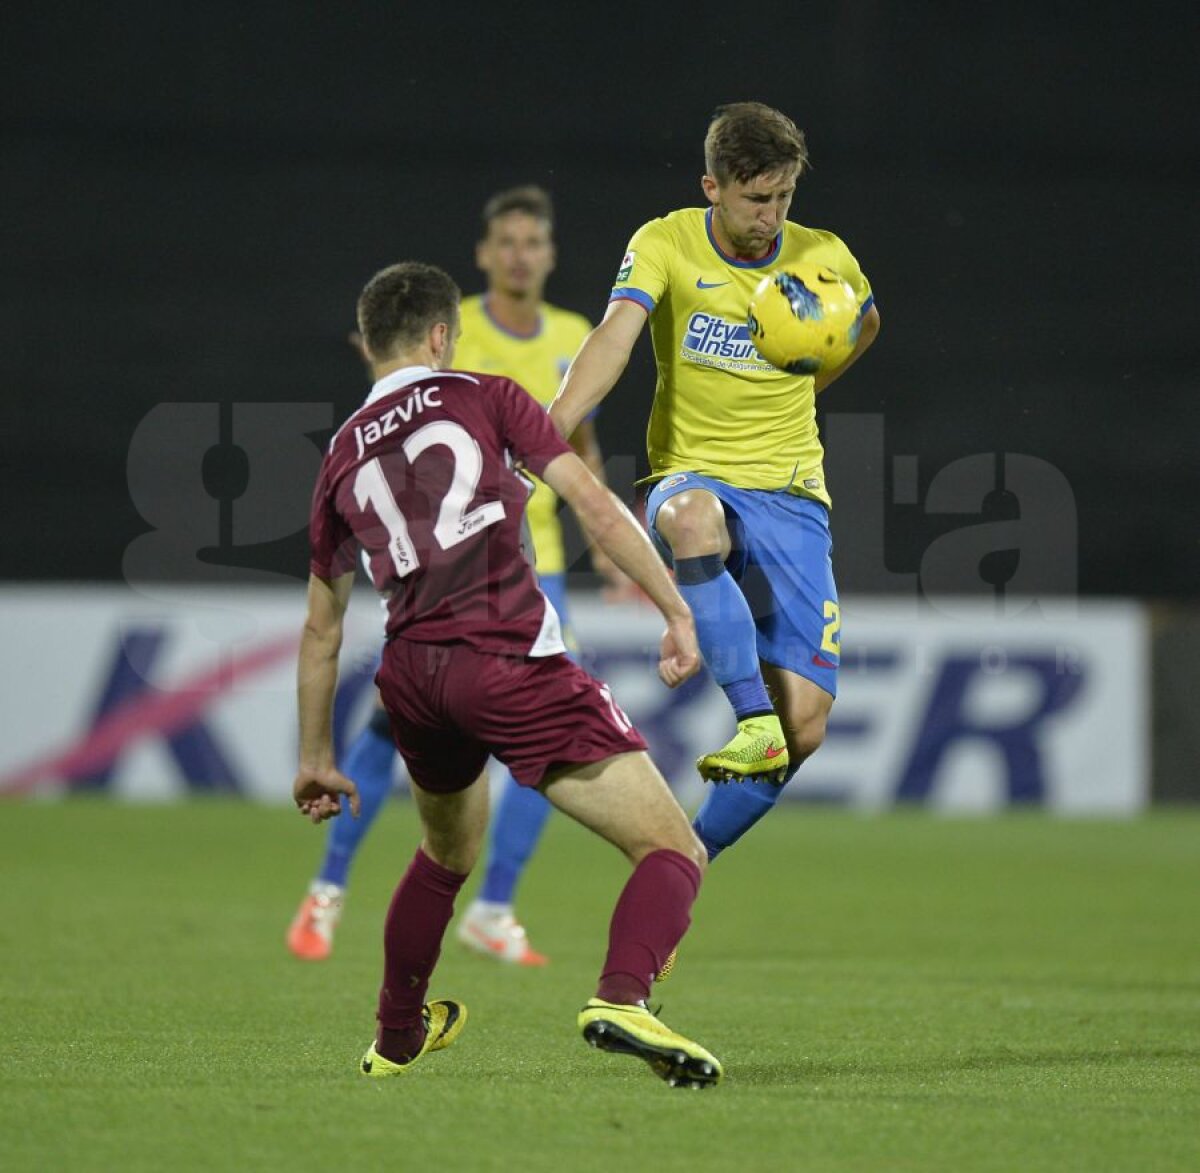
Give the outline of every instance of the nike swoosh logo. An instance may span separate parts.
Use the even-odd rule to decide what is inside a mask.
[[[767,749],[764,756],[768,759],[773,759],[781,755],[786,752],[786,747],[769,746]]]
[[[715,288],[731,283],[728,280],[720,282],[709,283],[700,278],[698,278],[696,282],[696,288],[701,290]]]
[[[815,654],[812,658],[812,663],[818,667],[834,669],[837,668],[837,664],[824,659],[819,654]]]

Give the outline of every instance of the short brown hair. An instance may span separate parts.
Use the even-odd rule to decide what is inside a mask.
[[[784,114],[759,102],[741,102],[721,106],[715,111],[705,139],[705,159],[707,172],[721,184],[732,181],[747,182],[759,176],[791,168],[802,171],[808,161],[807,148],[803,132]]]
[[[433,326],[443,322],[452,325],[456,322],[461,293],[453,279],[441,269],[421,262],[407,261],[389,266],[374,275],[360,294],[357,305],[357,322],[368,353],[375,359],[381,359],[419,343]]]
[[[523,185],[501,191],[490,197],[484,205],[482,213],[482,236],[486,236],[493,221],[512,212],[520,212],[545,222],[553,228],[553,204],[549,193],[538,185]]]

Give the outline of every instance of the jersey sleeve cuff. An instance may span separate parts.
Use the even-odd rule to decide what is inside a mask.
[[[632,301],[639,305],[649,314],[655,309],[656,303],[654,298],[641,290],[630,288],[615,288],[610,295],[610,302],[625,300]]]
[[[571,445],[556,435],[549,443],[525,454],[523,462],[524,468],[540,479],[541,479],[547,465],[559,456],[573,451]]]
[[[353,553],[346,554],[336,554],[330,563],[322,562],[314,559],[310,560],[309,571],[314,576],[327,581],[333,581],[356,569],[357,560]]]
[[[875,299],[872,292],[861,305],[858,312],[858,318],[861,320],[870,310],[874,306]]]

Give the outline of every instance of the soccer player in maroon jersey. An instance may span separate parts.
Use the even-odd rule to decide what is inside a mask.
[[[658,674],[672,688],[698,671],[699,657],[692,617],[643,532],[559,435],[538,403],[509,379],[451,371],[460,293],[448,275],[431,266],[409,261],[380,271],[360,295],[357,318],[376,381],[364,405],[334,434],[313,495],[308,611],[299,654],[300,763],[293,790],[298,809],[317,823],[340,812],[343,797],[357,814],[358,792],[334,764],[331,724],[342,628],[360,546],[387,607],[387,641],[377,680],[396,744],[409,770],[425,836],[391,901],[385,924],[385,961],[376,1035],[360,1066],[371,1078],[404,1074],[424,1055],[451,1045],[467,1020],[462,1002],[425,997],[457,894],[478,856],[487,825],[487,757],[498,757],[522,785],[538,787],[554,805],[622,850],[635,866],[612,916],[608,952],[597,989],[577,1018],[585,1039],[601,1049],[638,1056],[672,1086],[708,1086],[720,1080],[721,1065],[707,1050],[662,1024],[644,1005],[649,988],[686,930],[706,859],[705,851],[645,750],[645,743],[604,686],[567,658],[554,608],[541,592],[522,548],[521,525],[527,490],[514,465],[538,475],[572,508],[586,533],[647,593],[666,619]]]

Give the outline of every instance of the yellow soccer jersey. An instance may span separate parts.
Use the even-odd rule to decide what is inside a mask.
[[[855,290],[863,315],[873,302],[870,286],[852,254],[834,234],[786,222],[769,255],[757,261],[742,261],[723,254],[711,230],[711,209],[683,209],[647,223],[632,236],[610,297],[635,301],[648,311],[658,377],[646,440],[653,480],[688,470],[748,489],[789,489],[830,504],[823,472],[823,451],[816,426],[814,377],[784,373],[761,359],[752,344],[746,322],[750,295],[763,276],[803,260],[835,269]]]
[[[512,378],[547,408],[554,398],[564,373],[591,328],[586,317],[543,302],[537,333],[527,337],[514,334],[496,323],[488,312],[485,294],[464,298],[461,307],[461,336],[454,351],[454,368]],[[565,556],[555,494],[539,480],[526,510],[535,551],[535,566],[538,574],[559,574],[565,571]]]

